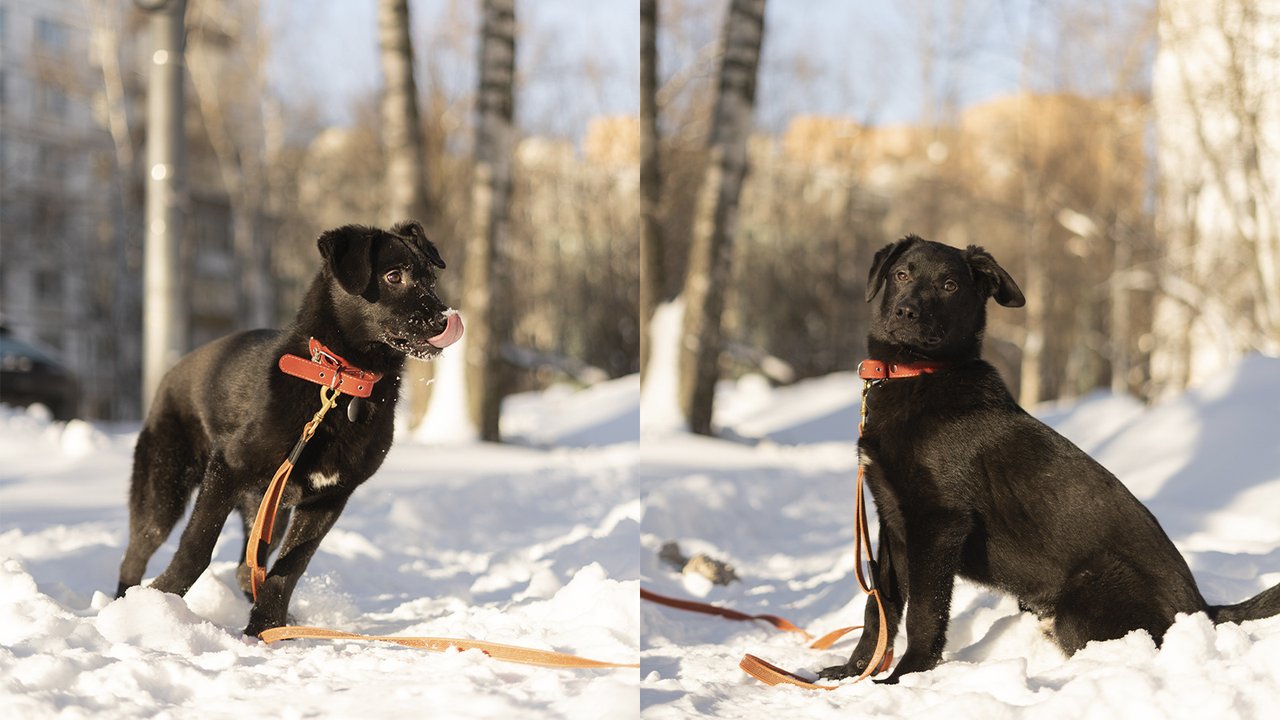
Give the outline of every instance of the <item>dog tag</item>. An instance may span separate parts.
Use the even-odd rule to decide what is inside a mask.
[[[347,415],[350,422],[355,423],[361,422],[369,416],[369,408],[365,399],[358,397],[352,397],[348,405],[347,411]]]

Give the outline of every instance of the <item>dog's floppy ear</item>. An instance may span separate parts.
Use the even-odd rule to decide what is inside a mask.
[[[397,224],[392,228],[392,232],[398,235],[410,238],[416,247],[423,251],[430,263],[441,269],[445,269],[446,265],[434,244],[427,237],[423,227],[417,220],[409,220]]]
[[[870,302],[876,296],[884,284],[887,277],[888,270],[908,248],[921,240],[918,236],[912,235],[907,236],[893,243],[887,245],[876,253],[867,279],[865,301]]]
[[[371,255],[372,249],[371,233],[368,228],[354,225],[349,225],[327,231],[320,236],[317,242],[319,250],[331,272],[342,288],[350,294],[362,294],[368,285],[372,275]]]
[[[987,297],[993,297],[998,304],[1008,307],[1021,307],[1026,303],[1022,292],[1012,278],[996,261],[990,254],[981,247],[971,245],[964,251],[964,257],[970,268],[975,282]]]

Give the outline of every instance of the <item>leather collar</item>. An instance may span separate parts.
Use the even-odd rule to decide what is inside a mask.
[[[880,380],[915,377],[926,374],[930,374],[948,368],[950,363],[940,362],[888,363],[870,359],[859,362],[858,373],[859,377],[865,380]]]
[[[369,397],[375,384],[382,378],[382,374],[356,368],[314,338],[310,338],[308,348],[311,355],[310,359],[290,354],[283,355],[278,362],[279,368],[285,373],[356,397],[365,398]]]

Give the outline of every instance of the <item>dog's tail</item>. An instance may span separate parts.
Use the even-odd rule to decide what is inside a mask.
[[[1211,618],[1215,623],[1228,622],[1238,622],[1265,618],[1280,614],[1280,585],[1276,585],[1247,600],[1233,605],[1211,606],[1208,612]]]

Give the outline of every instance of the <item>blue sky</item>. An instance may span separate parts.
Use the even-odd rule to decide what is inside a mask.
[[[1088,60],[1102,55],[1080,47],[1087,42],[1060,29],[1067,13],[1124,30],[1132,10],[1155,0],[1093,0],[1085,5],[1064,0],[769,0],[758,104],[758,124],[766,130],[779,131],[792,115],[804,113],[846,115],[871,124],[919,121],[926,106],[924,97],[951,98],[959,107],[1017,90],[1024,82],[1041,87],[1072,87],[1088,91],[1089,84],[1106,83]],[[638,0],[518,0],[517,11],[522,30],[518,45],[521,86],[516,115],[525,132],[577,138],[592,115],[638,112]],[[271,70],[276,86],[319,101],[330,122],[349,123],[355,103],[374,100],[380,81],[377,59],[376,0],[268,0],[262,10],[275,43]],[[474,83],[479,0],[410,0],[420,78],[427,55],[450,96],[466,96]],[[716,39],[726,0],[659,0],[668,22],[661,43],[661,73],[665,78],[690,61],[696,49]],[[925,80],[921,58],[929,37],[934,37],[935,72]],[[1024,77],[1022,69],[1028,56],[1035,69]],[[1024,57],[1029,40],[1036,51]]]
[[[635,0],[521,0],[516,7],[522,33],[517,44],[517,70],[521,83],[517,106],[518,121],[529,132],[575,137],[581,133],[588,117],[604,114],[638,113],[639,35],[638,7]],[[376,0],[310,0],[305,3],[271,0],[264,4],[263,14],[275,40],[271,71],[275,87],[322,100],[328,118],[340,124],[351,120],[353,103],[374,97],[381,81],[377,55]],[[468,95],[475,82],[479,0],[411,0],[410,4],[420,89],[428,55],[438,70],[437,76],[451,95]]]

